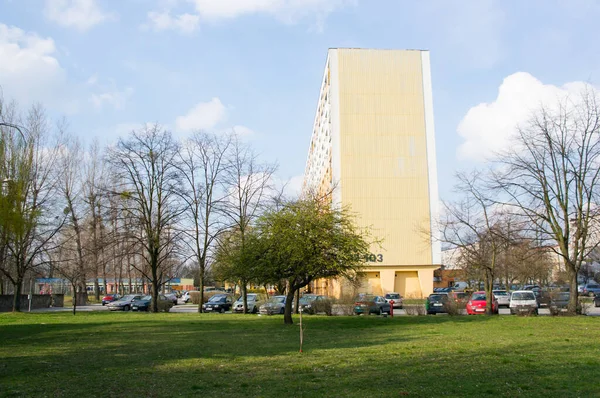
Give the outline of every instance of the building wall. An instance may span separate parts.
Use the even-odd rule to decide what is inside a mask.
[[[419,296],[429,294],[433,288],[433,270],[441,264],[439,244],[431,238],[432,222],[437,212],[437,188],[430,75],[428,52],[413,51],[352,49],[329,49],[307,164],[304,189],[321,190],[333,189],[333,206],[348,206],[356,213],[359,226],[368,227],[381,242],[372,246],[362,290],[376,294],[397,291],[405,295]],[[331,294],[340,295],[342,284],[330,283],[328,288]]]

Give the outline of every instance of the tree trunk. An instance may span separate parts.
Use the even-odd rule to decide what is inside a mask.
[[[152,312],[157,313],[158,311],[158,300],[159,284],[157,271],[158,265],[158,253],[155,251],[153,254],[151,265],[152,269]]]
[[[576,314],[578,307],[578,291],[577,272],[569,264],[565,264],[568,271],[570,290],[570,297],[568,305],[568,312],[572,314]]]
[[[486,314],[489,315],[493,315],[493,305],[492,307],[493,299],[493,292],[492,294],[493,286],[493,275],[490,270],[486,270],[485,275],[485,281],[486,303]]]
[[[204,276],[205,270],[204,260],[201,260],[201,263],[199,269],[199,286],[200,290],[199,295],[200,297],[198,309],[198,313],[202,313],[203,312],[202,307],[204,300],[204,290],[205,280]]]
[[[298,289],[295,296],[295,307],[294,312],[295,314],[299,314],[299,306],[300,292]]]
[[[19,276],[17,279],[16,283],[14,286],[13,308],[13,312],[20,312],[21,298],[22,286],[23,282],[23,278]]]
[[[96,276],[94,280],[95,297],[96,301],[96,302],[100,301],[100,289],[98,277]]]
[[[73,315],[76,315],[76,310],[78,297],[77,286],[77,282],[73,281],[75,282],[72,282],[73,294],[73,298],[72,302],[73,308]]]
[[[241,292],[242,290],[243,304],[243,313],[246,314],[247,314],[247,283],[246,281],[242,281]]]
[[[290,284],[288,287],[288,291],[286,296],[286,300],[284,314],[284,324],[288,325],[292,325],[293,324],[292,313],[292,304],[296,292],[296,288],[292,285]]]

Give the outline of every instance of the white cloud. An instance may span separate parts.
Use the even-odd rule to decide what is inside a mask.
[[[177,117],[175,123],[177,129],[181,131],[205,130],[214,128],[217,124],[226,118],[226,108],[219,99],[215,97],[211,101],[199,103],[189,110],[186,115]]]
[[[174,30],[184,34],[191,34],[198,28],[200,17],[197,15],[186,13],[173,17],[169,11],[157,12],[153,11],[148,13],[149,27],[155,31]]]
[[[99,93],[95,93],[91,95],[90,100],[96,109],[99,110],[103,108],[105,104],[111,106],[115,109],[119,110],[124,108],[126,102],[133,94],[134,90],[130,87],[127,87],[123,90],[113,89]]]
[[[511,136],[515,133],[517,125],[523,125],[541,105],[551,106],[567,96],[571,95],[575,96],[580,94],[586,85],[584,82],[571,82],[560,87],[552,85],[546,85],[528,73],[519,72],[506,77],[499,88],[497,97],[492,103],[482,103],[471,108],[458,125],[457,132],[465,140],[458,148],[457,155],[459,159],[481,161],[491,157],[494,153],[508,148]]]
[[[45,12],[46,18],[65,27],[71,27],[83,31],[87,30],[105,21],[115,19],[114,14],[104,12],[100,8],[95,0],[46,0]]]
[[[260,14],[270,15],[284,23],[293,24],[304,18],[311,16],[315,16],[317,28],[321,29],[325,18],[331,13],[340,8],[350,5],[355,5],[358,0],[217,0],[186,0],[193,5],[195,14],[182,14],[175,18],[171,17],[169,9],[178,3],[173,1],[165,3],[165,9],[161,12],[148,12],[149,25],[158,30],[173,29],[185,33],[189,33],[196,29],[200,21],[205,21],[211,23],[238,18],[245,15]]]
[[[57,50],[53,38],[43,38],[32,32],[26,32],[14,26],[8,26],[0,23],[0,85],[6,98],[14,99],[26,105],[36,101],[52,101],[52,105],[56,108],[59,102],[63,102],[66,83],[66,73],[56,57]]]

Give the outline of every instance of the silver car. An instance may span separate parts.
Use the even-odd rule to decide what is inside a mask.
[[[277,314],[284,314],[286,300],[286,296],[274,296],[264,304],[259,307],[260,314],[270,315]]]
[[[247,296],[247,313],[258,313],[259,307],[265,302],[265,298],[263,295],[256,293],[248,293]],[[241,296],[233,303],[232,311],[236,313],[243,313],[243,297]]]
[[[403,307],[403,299],[401,295],[399,293],[395,292],[391,292],[386,294],[385,295],[385,299],[387,303],[390,303],[393,299],[394,303],[392,307],[402,309]]]
[[[111,311],[127,311],[131,310],[132,304],[135,301],[139,300],[144,296],[140,295],[127,295],[116,301],[109,303],[106,307]]]
[[[498,307],[502,306],[509,307],[510,303],[510,295],[507,291],[503,290],[493,290],[492,292],[498,303]]]

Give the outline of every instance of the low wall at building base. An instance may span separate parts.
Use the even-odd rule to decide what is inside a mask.
[[[52,305],[55,307],[62,307],[64,302],[64,294],[44,295],[37,295],[35,294],[32,296],[31,309],[48,308]],[[0,295],[0,312],[8,312],[12,311],[13,305],[14,295]],[[28,295],[21,295],[20,308],[21,311],[27,311],[29,308],[29,302]]]

